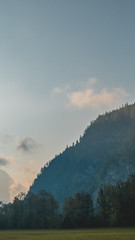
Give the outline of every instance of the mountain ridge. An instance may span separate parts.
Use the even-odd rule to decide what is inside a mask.
[[[125,180],[129,175],[135,171],[135,152],[134,148],[135,136],[135,104],[130,105],[126,104],[120,108],[98,116],[96,120],[92,121],[90,125],[86,129],[84,133],[76,143],[71,146],[66,148],[63,152],[58,155],[42,168],[40,173],[34,181],[29,191],[36,193],[43,188],[47,191],[52,192],[57,201],[61,203],[65,197],[73,196],[77,192],[89,192],[95,200],[96,198],[98,190],[101,184],[115,182],[120,179]]]

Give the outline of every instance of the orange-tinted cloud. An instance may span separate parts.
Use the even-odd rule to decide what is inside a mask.
[[[69,102],[69,106],[74,106],[78,108],[88,107],[95,108],[99,108],[103,106],[108,106],[110,107],[117,103],[121,102],[128,94],[124,89],[120,88],[116,88],[110,91],[106,89],[103,89],[101,92],[97,93],[92,89],[88,88],[83,91],[75,91],[68,95]]]

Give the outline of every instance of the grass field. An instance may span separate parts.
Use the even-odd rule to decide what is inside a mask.
[[[48,240],[135,240],[135,228],[128,228],[130,229],[124,228],[116,228],[114,229],[95,229],[75,230],[36,230],[30,231],[32,230],[26,231],[0,231],[0,240]]]

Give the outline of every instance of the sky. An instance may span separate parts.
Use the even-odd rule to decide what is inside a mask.
[[[135,15],[135,0],[11,0],[0,0],[0,199],[4,202],[12,201],[15,196],[21,192],[27,192],[41,168],[56,155],[63,151],[67,145],[70,145],[78,139],[92,120],[96,119],[98,115],[120,107],[127,102],[130,104],[135,102]]]

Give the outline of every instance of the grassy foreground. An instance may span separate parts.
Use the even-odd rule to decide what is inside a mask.
[[[30,231],[32,230],[26,231],[0,231],[0,240],[48,240],[135,240],[135,228],[117,228],[113,229],[95,229],[75,230],[36,230]]]

